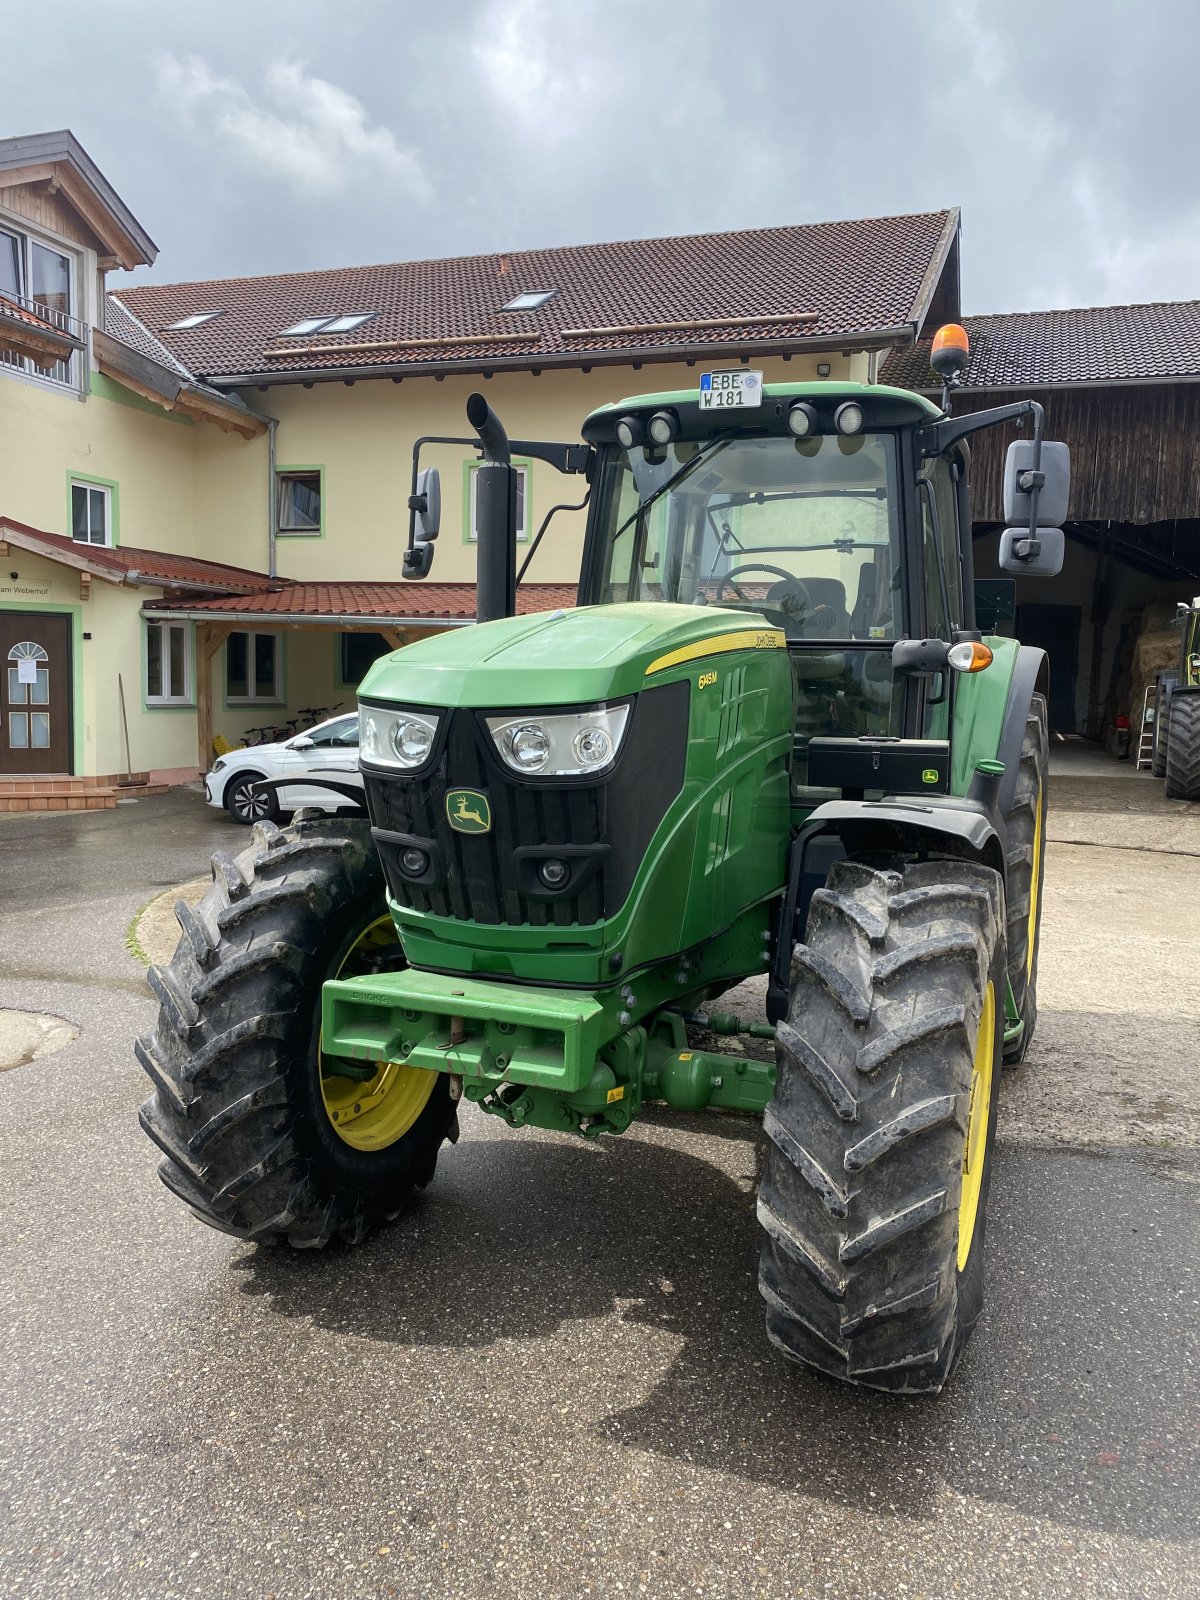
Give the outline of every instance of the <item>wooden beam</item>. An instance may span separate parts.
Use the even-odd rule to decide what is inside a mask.
[[[232,625],[199,623],[196,628],[198,762],[201,774],[207,772],[213,760],[213,718],[212,665],[215,656],[233,629]]]
[[[80,599],[85,602],[91,599],[91,591],[92,575],[88,572],[80,572]]]
[[[408,641],[404,631],[399,629],[381,627],[371,631],[377,631],[394,651],[403,648]]]

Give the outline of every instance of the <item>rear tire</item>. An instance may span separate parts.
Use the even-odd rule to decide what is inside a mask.
[[[1190,801],[1200,801],[1200,691],[1176,687],[1171,699],[1166,740],[1165,791],[1166,797]]]
[[[351,1082],[320,1071],[321,988],[385,914],[383,879],[368,824],[330,820],[279,827],[257,823],[251,846],[235,858],[218,851],[212,858],[214,883],[197,907],[176,906],[183,936],[168,968],[151,968],[150,981],[161,1003],[157,1030],[136,1043],[136,1056],[156,1088],[139,1113],[144,1130],[163,1152],[159,1177],[204,1223],[238,1237],[265,1243],[280,1237],[295,1247],[322,1247],[336,1236],[356,1244],[380,1221],[395,1216],[412,1189],[430,1182],[442,1141],[457,1130],[449,1078],[438,1074],[412,1117],[396,1122],[381,1148],[357,1148],[332,1122],[332,1085],[353,1101]],[[380,961],[403,960],[393,942],[380,948]]]
[[[1004,1065],[1016,1066],[1023,1060],[1033,1039],[1037,1021],[1037,975],[1042,914],[1049,752],[1047,702],[1041,693],[1033,695],[1022,742],[1014,801],[1005,818],[1007,833],[1007,927],[1008,977],[1018,1016],[1024,1025],[1019,1040],[1004,1051]]]
[[[789,1358],[845,1381],[901,1393],[935,1393],[945,1384],[982,1308],[985,1228],[1003,1035],[1005,966],[1002,883],[997,872],[968,862],[882,866],[848,859],[832,867],[827,887],[813,896],[807,943],[794,951],[790,1011],[778,1030],[778,1081],[763,1122],[769,1141],[757,1209],[765,1231],[759,1278],[770,1340]]]

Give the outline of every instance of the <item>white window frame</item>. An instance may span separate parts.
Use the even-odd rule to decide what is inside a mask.
[[[20,246],[21,296],[29,300],[32,280],[32,246],[37,245],[64,258],[68,264],[68,315],[81,325],[85,322],[80,303],[80,263],[78,251],[66,242],[31,228],[22,219],[0,214],[0,232],[18,239]],[[79,365],[82,353],[74,350],[65,360],[49,370],[43,369],[26,357],[8,356],[0,360],[0,374],[17,375],[59,390],[79,388]]]
[[[189,621],[153,620],[147,619],[145,623],[146,639],[144,681],[144,696],[147,707],[191,707],[195,705],[193,675],[194,650],[193,626]],[[158,630],[161,636],[160,655],[164,677],[170,692],[151,695],[149,681],[149,639],[151,630]],[[178,686],[170,681],[171,667],[171,654],[169,644],[169,631],[178,629],[183,637],[183,661],[184,683]]]
[[[532,476],[529,462],[525,460],[513,460],[511,464],[520,477],[522,519],[516,535],[517,543],[528,542],[530,538],[532,503],[531,488]],[[477,474],[480,463],[472,462],[468,464],[469,476],[467,542],[474,543],[478,542],[477,521]]]
[[[82,478],[71,477],[70,481],[71,501],[71,522],[69,531],[72,542],[82,546],[109,549],[113,548],[113,514],[112,491],[110,486]],[[76,489],[82,489],[87,495],[89,534],[91,530],[91,493],[99,494],[102,498],[104,510],[104,537],[100,540],[78,538],[75,533],[74,494]]]
[[[226,640],[223,653],[224,663],[224,702],[230,706],[261,705],[281,705],[285,703],[282,691],[282,635],[278,630],[237,628],[231,631]],[[228,655],[229,641],[236,634],[244,635],[247,640],[247,683],[249,688],[254,654],[254,640],[259,637],[269,637],[274,643],[274,693],[269,696],[254,694],[234,695],[229,692],[229,664]]]

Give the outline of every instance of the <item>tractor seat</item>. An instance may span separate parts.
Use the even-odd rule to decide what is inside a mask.
[[[850,636],[850,619],[846,606],[845,585],[838,579],[818,577],[804,577],[792,583],[779,580],[767,591],[766,603],[776,610],[783,612],[788,619],[785,629],[786,638],[804,638],[842,639]],[[807,593],[811,602],[810,608],[803,608],[796,602],[799,584]]]

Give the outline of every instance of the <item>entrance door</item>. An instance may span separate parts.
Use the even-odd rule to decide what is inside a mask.
[[[66,773],[71,771],[72,733],[71,724],[71,632],[69,616],[0,611],[0,775]]]
[[[1016,637],[1022,643],[1046,650],[1049,664],[1049,694],[1048,713],[1050,730],[1067,734],[1076,732],[1076,697],[1080,644],[1081,608],[1077,606],[1032,603],[1017,605],[1015,624]]]

